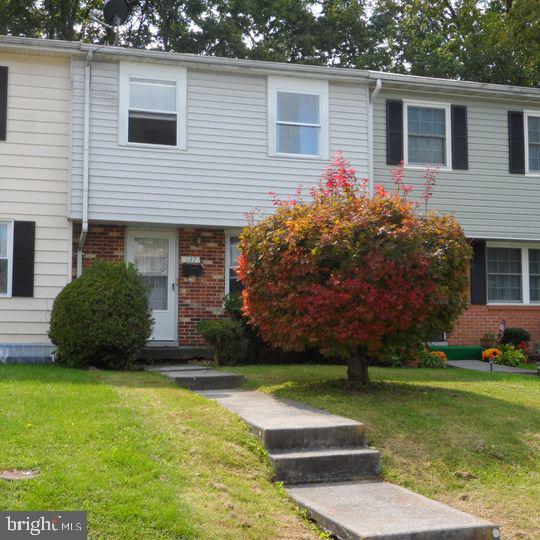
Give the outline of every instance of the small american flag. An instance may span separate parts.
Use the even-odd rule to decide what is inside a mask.
[[[501,320],[498,327],[499,331],[499,334],[501,337],[504,332],[506,327],[506,323],[505,320]]]

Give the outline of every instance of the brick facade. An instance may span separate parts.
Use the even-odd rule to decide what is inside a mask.
[[[207,345],[197,332],[196,327],[200,320],[220,317],[224,316],[223,305],[223,297],[225,293],[225,230],[182,228],[178,230],[179,247],[178,289],[178,335],[180,345],[187,346]],[[124,226],[91,224],[84,247],[84,267],[88,267],[97,258],[115,262],[125,261],[125,243],[126,231]],[[203,275],[199,277],[183,277],[180,256],[200,256],[204,267]],[[74,224],[73,274],[76,275],[76,257],[77,245],[80,233],[80,224]]]
[[[98,258],[108,261],[117,262],[125,260],[125,227],[114,225],[92,225],[89,228],[85,243],[83,264],[85,268],[91,265],[94,260]],[[76,259],[78,243],[82,226],[79,223],[75,223],[73,229],[73,275],[76,276]]]
[[[523,327],[531,333],[531,342],[533,349],[540,340],[540,306],[505,306],[483,305],[471,305],[467,311],[458,320],[448,339],[449,345],[480,345],[479,341],[482,336],[489,332],[497,334],[500,321],[505,320],[507,327]]]
[[[179,343],[185,345],[207,345],[196,329],[197,324],[200,320],[224,317],[223,298],[225,291],[225,230],[191,229],[183,228],[179,231],[179,256],[197,256],[201,257],[204,270],[202,276],[198,277],[193,276],[183,277],[181,263],[179,270],[179,285],[178,289],[179,299],[179,324],[178,329]]]

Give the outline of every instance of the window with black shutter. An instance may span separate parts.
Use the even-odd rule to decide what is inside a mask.
[[[452,169],[467,170],[468,168],[468,137],[467,114],[467,107],[463,106],[452,105],[451,110],[452,149]]]
[[[34,293],[34,276],[35,244],[35,222],[25,221],[15,221],[13,225],[13,260],[12,283],[12,296],[21,297],[33,297]]]
[[[400,100],[386,100],[386,129],[387,151],[387,165],[398,165],[403,159],[403,102]]]
[[[525,174],[525,152],[524,129],[524,116],[522,111],[508,111],[508,126],[509,148],[509,172],[515,174]]]
[[[0,141],[5,141],[7,136],[7,109],[8,87],[8,68],[5,66],[0,66]]]
[[[476,305],[485,305],[487,302],[487,291],[486,268],[486,242],[482,240],[476,240],[472,242],[473,254],[471,265],[471,274],[470,278],[471,294],[471,304]]]

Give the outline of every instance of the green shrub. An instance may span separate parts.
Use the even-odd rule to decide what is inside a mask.
[[[529,332],[523,328],[515,327],[507,327],[504,331],[501,337],[500,342],[503,344],[508,344],[513,345],[517,347],[520,343],[524,342],[528,342],[531,340],[531,336]]]
[[[231,315],[234,318],[239,320],[243,318],[242,306],[243,304],[242,297],[240,293],[231,293],[224,296],[223,300],[224,306],[225,311]]]
[[[506,344],[501,346],[502,355],[495,362],[500,365],[512,366],[515,367],[527,361],[527,357],[523,351],[510,344]]]
[[[222,319],[218,320],[204,320],[199,322],[197,326],[198,331],[210,345],[216,348],[215,358],[217,363],[223,365],[232,365],[244,361],[247,353],[247,348],[248,342],[244,335],[244,330],[241,322],[234,319]]]
[[[441,355],[434,351],[428,351],[422,350],[419,352],[420,364],[420,368],[445,368],[446,364],[443,359]]]
[[[49,336],[51,340],[57,347],[55,358],[58,363],[73,367],[82,367],[91,366],[107,369],[125,369],[138,359],[139,354],[151,334],[153,323],[148,301],[148,287],[133,265],[96,260],[80,277],[66,286],[57,297],[53,306]]]

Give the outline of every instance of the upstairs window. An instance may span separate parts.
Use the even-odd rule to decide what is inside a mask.
[[[134,78],[130,78],[129,88],[128,143],[140,143],[177,146],[177,112],[176,83],[172,81],[166,81]]]
[[[276,143],[277,152],[284,154],[294,154],[314,156],[318,156],[320,152],[320,134],[319,95],[314,95],[278,91],[277,96],[277,120]]]
[[[141,62],[121,62],[120,67],[120,144],[127,144],[152,145],[157,147],[185,149],[186,131],[186,69],[182,67],[162,65],[151,65]]]
[[[410,103],[406,103],[406,134],[405,139],[407,147],[405,154],[408,165],[430,165],[446,167],[451,162],[450,154],[451,150],[449,130],[449,118],[450,108],[446,106],[431,106]]]
[[[536,174],[540,173],[540,114],[536,116],[529,114],[527,116],[527,125],[526,127],[528,139],[527,150],[528,156],[527,163],[529,172]]]
[[[328,159],[328,81],[307,80],[284,77],[268,77],[269,137],[269,154],[275,156],[317,158]]]

